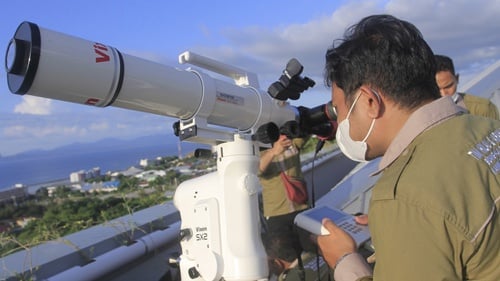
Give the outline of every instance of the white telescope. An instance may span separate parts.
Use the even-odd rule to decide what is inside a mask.
[[[189,63],[230,77],[235,80],[235,84],[213,78],[198,70],[192,69],[183,70],[122,53],[115,48],[96,42],[86,40],[42,28],[33,23],[22,22],[8,46],[5,61],[9,90],[16,94],[26,94],[65,101],[101,107],[112,106],[177,118],[185,122],[180,125],[193,125],[189,121],[195,120],[198,125],[198,138],[192,141],[212,143],[219,138],[226,142],[227,136],[204,135],[200,131],[211,125],[235,129],[239,131],[253,133],[259,126],[272,121],[279,126],[287,121],[299,118],[297,110],[286,103],[278,102],[259,89],[256,75],[222,63],[188,52],[180,55],[179,59],[181,63]]]

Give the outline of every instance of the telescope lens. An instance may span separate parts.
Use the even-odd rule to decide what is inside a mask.
[[[33,82],[38,66],[40,55],[40,50],[41,40],[39,27],[34,24],[27,22],[22,22],[18,28],[14,36],[9,43],[5,58],[5,67],[7,71],[7,80],[9,88],[13,93],[20,94],[25,94],[30,88]]]
[[[6,54],[5,59],[5,64],[6,70],[9,74],[13,74],[20,75],[25,74],[27,64],[24,60],[29,59],[29,53],[26,52],[30,48],[26,46],[27,42],[13,38],[9,43]]]
[[[5,63],[6,71],[10,73],[12,72],[15,63],[16,55],[16,42],[14,39],[10,41],[8,46],[6,55],[5,59]]]

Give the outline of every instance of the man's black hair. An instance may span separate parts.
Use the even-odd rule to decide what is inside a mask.
[[[427,101],[439,98],[440,94],[435,80],[436,66],[433,52],[424,39],[421,33],[413,24],[390,15],[373,15],[362,19],[359,23],[347,28],[343,39],[335,41],[331,48],[327,50],[324,76],[326,85],[331,87],[334,83],[343,90],[346,96],[346,101],[352,101],[356,90],[363,85],[367,85],[380,92],[400,106],[410,109],[417,107]]]
[[[276,232],[266,233],[262,235],[262,240],[267,254],[269,258],[278,258],[290,262],[292,262],[298,257],[297,248],[300,242],[292,232],[282,231],[280,232]]]
[[[453,62],[451,58],[443,55],[435,55],[436,65],[436,72],[444,71],[448,71],[451,72],[452,75],[455,75],[455,70]]]

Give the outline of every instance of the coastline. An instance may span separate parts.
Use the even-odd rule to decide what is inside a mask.
[[[48,186],[52,186],[67,185],[71,184],[69,177],[65,179],[63,179],[54,180],[47,182],[39,183],[28,185],[25,187],[28,194],[33,195],[40,189]]]
[[[139,138],[131,140],[108,140],[87,144],[76,144],[52,150],[31,152],[12,156],[4,156],[0,158],[0,191],[13,188],[18,184],[26,186],[38,186],[44,184],[56,182],[67,179],[69,181],[70,174],[82,170],[86,171],[95,168],[99,168],[102,174],[112,171],[121,171],[139,165],[141,159],[154,159],[158,157],[181,156],[198,148],[207,146],[195,143],[181,142],[173,135],[163,134]]]

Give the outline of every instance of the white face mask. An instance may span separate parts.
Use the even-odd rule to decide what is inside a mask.
[[[367,162],[366,157],[367,145],[366,140],[369,136],[373,128],[375,122],[374,118],[372,122],[368,132],[364,139],[361,141],[354,141],[350,136],[350,125],[348,120],[352,110],[354,107],[361,94],[360,92],[356,98],[351,106],[345,119],[339,123],[336,133],[336,137],[337,143],[342,152],[349,158],[354,161],[361,162]]]

